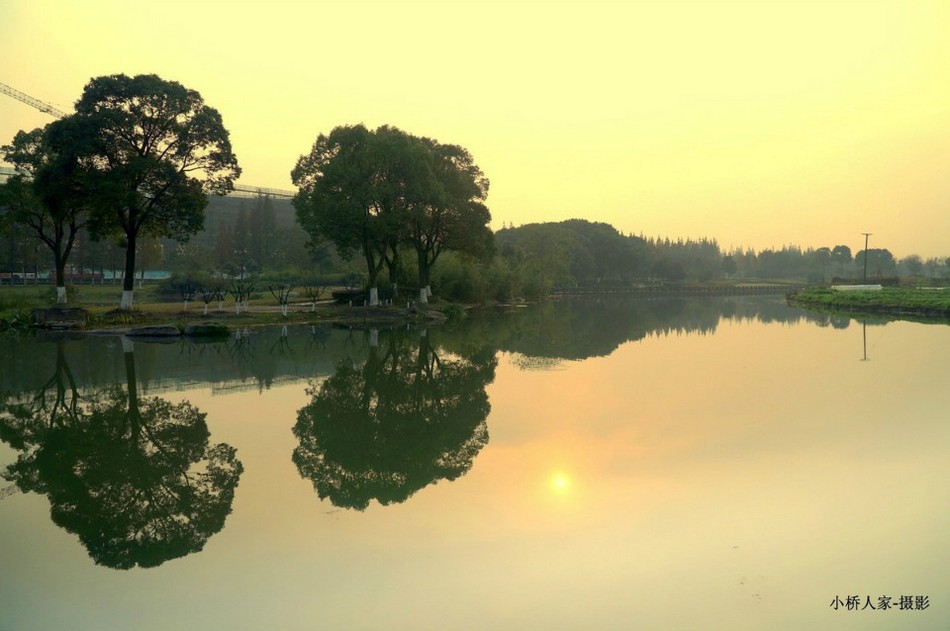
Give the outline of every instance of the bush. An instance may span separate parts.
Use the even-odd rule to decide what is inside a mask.
[[[495,259],[487,268],[485,272],[489,295],[491,299],[501,302],[507,302],[513,299],[521,296],[521,284],[517,274],[511,270],[509,266],[500,259]]]
[[[17,293],[10,297],[0,297],[0,331],[7,331],[13,329],[25,329],[29,327],[31,322],[30,317],[31,312],[34,307],[25,295]]]
[[[465,318],[467,315],[464,308],[458,304],[452,303],[445,306],[442,310],[449,322],[455,322]]]
[[[183,291],[194,291],[195,295],[212,280],[208,274],[203,273],[183,272],[174,272],[171,276],[160,281],[157,286],[155,293],[157,299],[168,302],[181,301]]]
[[[477,261],[451,253],[446,253],[438,262],[432,272],[432,281],[433,291],[438,297],[448,300],[463,302],[482,302],[488,297],[489,287],[485,274],[484,266]]]

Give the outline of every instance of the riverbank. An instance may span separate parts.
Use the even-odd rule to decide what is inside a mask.
[[[787,299],[791,305],[812,310],[857,315],[880,316],[936,322],[950,322],[950,288],[884,288],[877,290],[845,291],[824,287],[813,287],[788,294]]]
[[[95,334],[123,334],[140,330],[164,331],[164,336],[169,336],[174,329],[185,335],[189,330],[214,328],[223,329],[240,329],[264,326],[288,325],[350,326],[362,328],[390,328],[406,324],[421,326],[436,325],[457,317],[464,311],[456,305],[450,304],[399,306],[386,305],[374,307],[337,305],[331,302],[313,304],[308,303],[290,304],[285,314],[279,307],[253,306],[241,311],[210,309],[205,312],[203,306],[189,310],[177,309],[166,303],[144,304],[130,311],[106,310],[100,307],[63,309],[47,308],[34,309],[28,314],[20,314],[11,322],[6,323],[5,329],[41,328]],[[49,312],[66,311],[71,313],[64,317]]]
[[[328,299],[313,301],[295,300],[286,305],[286,311],[263,291],[256,294],[237,310],[233,302],[213,301],[207,305],[199,300],[169,302],[156,293],[155,286],[147,284],[136,291],[135,306],[131,311],[117,311],[118,295],[115,286],[83,286],[65,307],[69,311],[79,308],[84,314],[79,325],[38,327],[34,313],[38,310],[52,309],[53,288],[38,286],[0,287],[0,331],[36,328],[67,328],[84,331],[97,331],[163,325],[176,325],[183,331],[187,326],[217,321],[232,329],[287,324],[344,325],[385,328],[407,323],[435,324],[459,317],[465,313],[461,306],[439,300],[426,304],[404,302],[392,305],[366,306],[351,306]]]

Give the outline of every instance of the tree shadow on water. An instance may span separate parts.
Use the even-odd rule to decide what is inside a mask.
[[[312,384],[308,390],[312,400],[299,411],[294,433],[300,442],[292,457],[302,477],[311,480],[320,498],[330,500],[335,506],[363,510],[374,500],[384,505],[403,502],[417,491],[440,480],[454,480],[469,471],[476,456],[488,441],[487,418],[490,407],[485,387],[493,380],[496,360],[493,352],[460,356],[438,351],[424,332],[383,331],[377,346],[371,343],[365,363],[358,365],[350,359],[338,363],[335,373],[320,385]]]
[[[201,550],[208,539],[223,528],[243,466],[235,457],[235,449],[227,444],[211,445],[204,413],[186,401],[174,404],[157,397],[138,397],[134,355],[129,344],[124,354],[127,382],[80,395],[72,381],[62,344],[58,342],[56,367],[49,383],[27,400],[0,402],[0,438],[20,452],[19,458],[2,472],[3,478],[15,483],[20,491],[42,493],[49,498],[53,523],[77,535],[96,564],[118,569],[157,566],[169,560]]]

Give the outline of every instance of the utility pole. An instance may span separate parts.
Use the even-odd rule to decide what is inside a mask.
[[[864,284],[867,284],[867,275],[868,253],[868,238],[873,233],[861,233],[865,236],[864,263]]]

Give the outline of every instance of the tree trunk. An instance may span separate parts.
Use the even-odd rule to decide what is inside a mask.
[[[384,258],[388,267],[390,287],[396,287],[398,280],[398,271],[400,258],[398,248],[394,246],[391,248],[392,256],[389,260]]]
[[[135,263],[136,235],[132,234],[127,234],[126,258],[123,282],[123,289],[122,298],[120,304],[120,310],[129,311],[132,309],[135,278]]]
[[[67,295],[65,285],[65,258],[61,256],[59,252],[54,252],[54,256],[56,280],[56,304],[67,304]]]
[[[418,270],[419,288],[427,288],[430,283],[430,276],[431,264],[428,258],[428,254],[423,248],[417,247],[416,249],[418,264]],[[431,295],[431,293],[427,292],[427,296]]]
[[[125,311],[131,311],[133,307],[133,290],[127,290],[123,289],[119,309]]]
[[[368,273],[369,277],[368,281],[369,289],[369,300],[370,306],[378,306],[379,302],[377,284],[377,278],[385,259],[383,255],[377,263],[377,261],[372,251],[368,245],[364,245],[364,256],[367,263]]]

